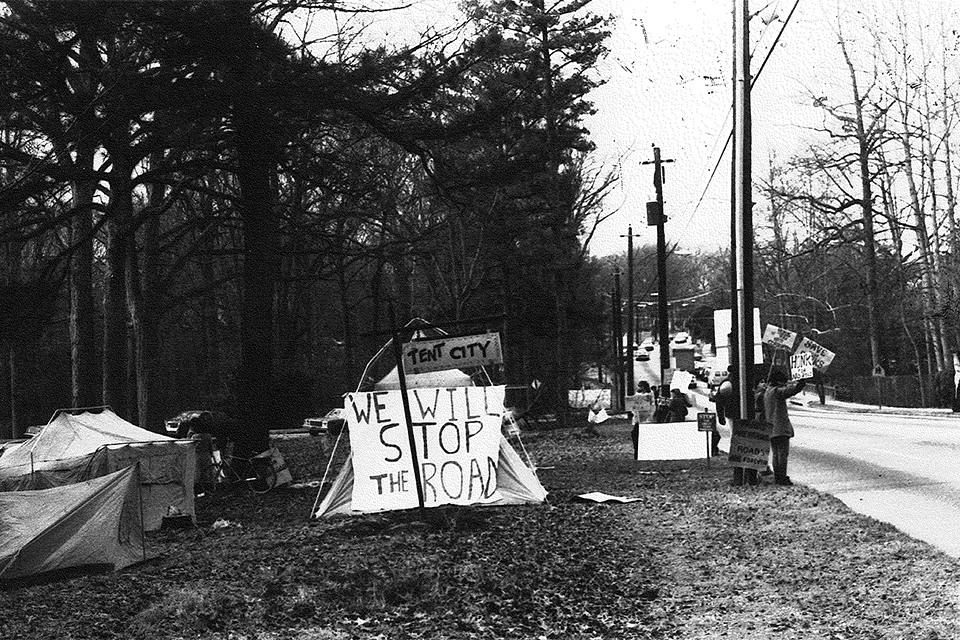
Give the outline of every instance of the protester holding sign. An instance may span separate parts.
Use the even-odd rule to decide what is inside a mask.
[[[805,381],[788,382],[786,374],[778,369],[770,373],[768,386],[763,395],[765,421],[772,425],[770,439],[773,462],[774,482],[779,485],[791,485],[792,483],[787,473],[787,466],[790,438],[794,437],[794,430],[788,414],[786,399],[799,393],[805,387]]]
[[[637,385],[637,392],[632,395],[626,396],[625,401],[626,408],[632,415],[632,424],[631,435],[634,448],[634,453],[636,458],[639,438],[639,425],[643,423],[648,423],[652,421],[654,410],[654,406],[655,398],[648,381],[640,381]]]

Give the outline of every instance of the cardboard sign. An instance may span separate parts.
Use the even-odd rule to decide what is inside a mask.
[[[496,501],[502,497],[497,485],[497,472],[505,386],[412,389],[407,391],[416,452],[426,507],[453,504],[463,505]],[[354,511],[369,512],[419,507],[419,500],[400,390],[348,394],[345,399],[354,474],[352,497]]]
[[[770,450],[769,430],[771,425],[760,421],[734,420],[728,459],[729,466],[761,470],[766,468]]]
[[[822,371],[826,370],[835,357],[835,353],[825,348],[808,338],[803,338],[796,350],[795,354],[805,353],[809,353],[813,355],[814,363],[814,367]]]
[[[790,356],[790,366],[791,380],[800,380],[812,378],[814,370],[814,359],[813,354],[806,352],[794,354]]]
[[[455,337],[446,337],[441,339],[412,341],[403,345],[402,353],[405,372],[411,374],[498,364],[503,362],[499,333],[487,333],[478,335]]]
[[[670,380],[670,389],[679,389],[685,392],[689,387],[690,383],[694,380],[694,376],[690,373],[678,369],[674,371]]]
[[[767,323],[762,337],[761,342],[772,346],[779,349],[784,349],[791,352],[797,337],[797,333]]]
[[[710,412],[705,412],[697,413],[698,431],[705,432],[711,432],[715,430],[716,426],[716,413]]]

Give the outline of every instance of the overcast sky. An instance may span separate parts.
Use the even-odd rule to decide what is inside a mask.
[[[639,163],[653,158],[652,145],[661,147],[662,157],[676,160],[667,166],[664,190],[668,242],[679,241],[682,248],[712,250],[729,245],[729,150],[707,189],[708,182],[732,125],[730,118],[732,61],[732,0],[658,0],[654,2],[595,0],[588,6],[592,12],[616,17],[608,44],[610,51],[597,70],[606,83],[591,94],[597,113],[586,122],[597,148],[591,159],[597,166],[619,169],[621,181],[607,201],[607,210],[618,211],[597,231],[590,248],[595,256],[624,251],[627,226],[633,223],[637,244],[655,243],[655,228],[646,226],[645,203],[654,198],[651,167]],[[871,27],[898,12],[918,12],[924,17],[914,23],[936,28],[944,11],[955,12],[947,0],[801,0],[762,74],[756,80],[753,93],[754,182],[766,177],[771,156],[784,160],[805,150],[817,137],[809,128],[822,124],[823,114],[812,106],[812,94],[844,97],[850,89],[837,42],[838,14],[847,39],[867,38],[866,25]],[[411,36],[425,23],[442,24],[457,17],[456,3],[451,0],[418,0],[410,11],[379,15],[370,34],[385,34],[387,38]],[[794,0],[751,0],[751,37],[755,75],[794,4]]]

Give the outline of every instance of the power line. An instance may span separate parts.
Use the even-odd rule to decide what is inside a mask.
[[[779,31],[765,57],[760,67],[754,76],[750,86],[752,90],[771,57],[785,30],[797,8],[800,0],[795,0],[794,4]],[[726,137],[726,141],[711,172],[710,176],[696,205],[688,220],[684,230],[688,227],[703,201],[722,160],[730,144],[733,133],[732,128]],[[732,105],[724,121],[724,127],[732,111]]]

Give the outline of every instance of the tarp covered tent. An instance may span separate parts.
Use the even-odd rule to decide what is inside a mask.
[[[88,481],[50,489],[0,493],[0,581],[20,579],[55,570],[95,565],[120,569],[145,559],[144,537],[140,513],[137,466],[133,465],[119,471]]]
[[[144,528],[149,531],[159,529],[164,516],[171,512],[194,517],[194,483],[196,471],[196,442],[192,440],[178,440],[142,429],[124,420],[108,409],[97,412],[86,411],[76,414],[65,411],[58,412],[37,436],[3,452],[0,458],[0,491],[18,491],[42,489],[67,485],[106,475],[139,462]]]
[[[500,500],[476,504],[476,506],[496,506],[544,502],[547,492],[531,468],[527,467],[506,438],[501,434],[496,476],[498,488],[502,496]],[[362,513],[353,508],[351,499],[354,479],[353,456],[351,452],[323,499],[319,500],[323,484],[318,495],[319,506],[314,503],[313,518]],[[367,364],[357,391],[395,390],[400,388],[391,338]],[[463,387],[474,385],[474,377],[461,370],[455,369],[404,376],[408,389]],[[408,323],[405,329],[413,332],[413,339],[433,339],[447,335],[443,330],[431,326],[424,320],[417,318]],[[378,378],[371,375],[378,370],[387,372]]]

